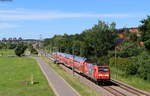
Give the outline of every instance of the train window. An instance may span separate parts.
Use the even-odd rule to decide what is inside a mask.
[[[98,72],[108,72],[109,70],[109,68],[107,67],[98,67]]]

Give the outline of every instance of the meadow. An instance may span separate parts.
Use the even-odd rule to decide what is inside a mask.
[[[54,92],[52,90],[49,86],[46,79],[45,78],[40,69],[37,63],[34,59],[30,58],[18,57],[0,57],[0,92],[0,96],[55,96]],[[34,81],[34,84],[31,84],[32,81]],[[9,51],[10,53],[13,51]]]

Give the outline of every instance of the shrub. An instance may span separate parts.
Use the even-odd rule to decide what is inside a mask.
[[[109,61],[109,65],[113,67],[115,67],[120,70],[127,72],[129,67],[130,66],[134,63],[133,62],[130,58],[119,58],[121,57],[117,58],[116,59],[116,66],[115,63],[115,58],[113,57],[114,58],[110,58]]]
[[[148,52],[144,52],[139,56],[137,57],[136,64],[140,66],[139,67],[137,71],[137,75],[144,79],[145,80],[149,80],[150,82],[150,63],[149,65],[150,61],[150,54]]]
[[[37,50],[34,48],[32,48],[31,51],[31,53],[36,54],[38,54]]]
[[[32,44],[30,44],[28,45],[28,49],[29,49],[31,53],[36,54],[38,54],[37,50],[34,48],[33,48]]]
[[[147,48],[150,52],[150,40],[148,40],[144,42],[145,44],[146,50]]]
[[[127,76],[128,75],[135,75],[143,79],[143,80],[147,80],[150,81],[150,63],[149,65],[150,59],[150,54],[147,52],[145,51],[139,55],[135,57],[129,58],[116,58],[116,62],[117,62],[115,66],[115,58],[111,58],[109,59],[109,63],[111,67],[114,67],[125,72]]]
[[[15,50],[15,54],[20,57],[21,56],[22,56],[27,47],[27,46],[22,43],[21,43],[19,44],[18,44],[16,49]]]

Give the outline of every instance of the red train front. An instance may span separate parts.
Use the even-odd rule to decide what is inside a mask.
[[[103,81],[102,80],[104,81],[105,79],[105,81],[110,80],[110,71],[109,66],[97,66],[97,71],[96,69],[97,73],[95,78],[99,81]]]

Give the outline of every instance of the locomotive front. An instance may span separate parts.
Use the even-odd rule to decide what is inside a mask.
[[[97,66],[98,71],[97,69],[98,72],[97,75],[97,81],[109,81],[110,79],[110,71],[109,66]]]

